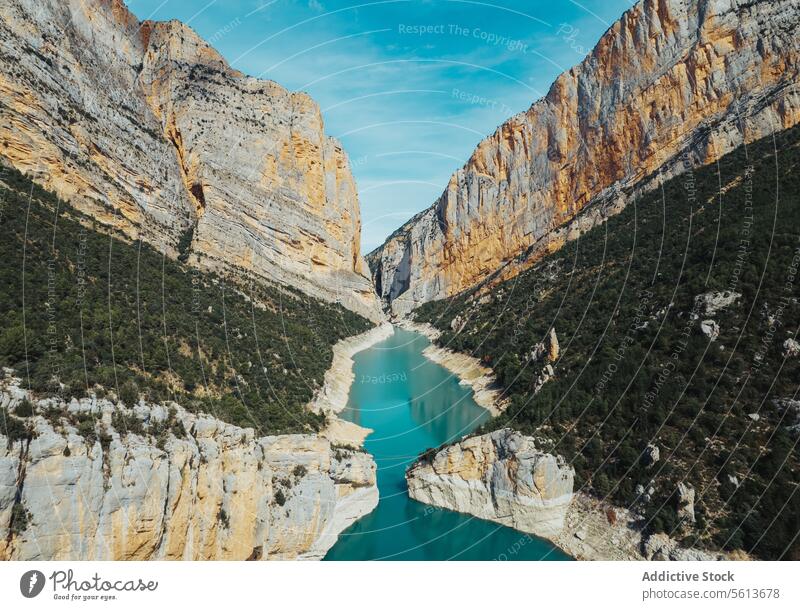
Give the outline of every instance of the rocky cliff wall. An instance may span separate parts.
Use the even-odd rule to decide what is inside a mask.
[[[554,536],[562,530],[567,510],[572,499],[574,470],[565,464],[562,458],[545,453],[537,449],[532,439],[508,429],[502,429],[486,435],[471,437],[447,447],[427,459],[423,457],[410,468],[406,475],[410,496],[415,500],[497,522],[524,532],[542,536]]]
[[[800,92],[798,88],[800,7],[792,0],[741,2],[734,0],[640,0],[607,31],[584,61],[559,77],[544,98],[534,103],[528,111],[513,117],[477,147],[467,164],[453,175],[444,193],[432,207],[411,219],[368,257],[380,294],[401,315],[422,303],[458,293],[501,269],[505,279],[621,209],[638,188],[650,188],[658,182],[647,177],[665,178],[711,162],[742,144],[796,124],[800,118]]]
[[[220,55],[181,22],[139,22],[119,0],[7,0],[0,9],[0,157],[97,220],[135,238],[140,237],[200,267],[245,273],[280,284],[289,284],[323,300],[336,301],[376,321],[381,316],[360,251],[360,215],[357,193],[347,158],[339,143],[326,135],[319,108],[306,94],[288,92],[276,83],[252,78],[230,68]]]
[[[418,501],[492,521],[549,540],[576,559],[615,561],[647,560],[697,561],[746,560],[750,557],[742,551],[714,552],[698,548],[685,548],[665,534],[649,535],[643,532],[643,519],[632,511],[612,505],[573,488],[574,470],[560,457],[541,451],[533,439],[510,429],[500,429],[485,435],[470,437],[422,457],[410,467],[406,474],[410,497]]]
[[[320,559],[335,542],[339,533],[377,505],[376,466],[369,454],[336,446],[317,435],[291,435],[256,438],[252,430],[229,425],[210,416],[189,414],[177,405],[154,405],[141,403],[129,409],[104,399],[82,399],[65,403],[52,398],[26,402],[27,392],[19,388],[19,379],[6,378],[0,392],[0,415],[9,436],[0,435],[0,560],[173,560]],[[24,412],[32,406],[32,416]]]

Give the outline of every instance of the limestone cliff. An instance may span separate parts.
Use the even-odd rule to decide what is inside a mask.
[[[317,559],[324,556],[342,530],[377,506],[376,465],[368,454],[332,445],[327,439],[311,435],[255,437],[252,429],[241,429],[208,416],[190,414],[177,405],[139,404],[130,409],[103,399],[82,399],[65,403],[55,399],[29,401],[17,378],[2,382],[0,413],[9,436],[0,435],[0,559],[30,560],[269,559]]]
[[[100,222],[116,227],[132,238],[142,238],[200,267],[245,273],[280,284],[288,284],[325,300],[334,301],[375,320],[380,314],[360,251],[360,216],[357,193],[347,158],[339,143],[325,135],[320,109],[306,94],[288,92],[276,83],[248,77],[230,68],[221,56],[184,24],[138,21],[119,0],[6,0],[0,9],[0,157]]]
[[[406,474],[410,496],[416,500],[437,506],[470,514],[540,536],[554,536],[563,529],[565,517],[573,495],[573,469],[565,464],[562,458],[545,453],[537,449],[533,440],[509,429],[502,429],[483,436],[471,437],[447,447],[432,456],[424,457],[415,463]]]
[[[496,273],[505,279],[620,210],[638,190],[655,187],[659,180],[711,162],[742,144],[796,124],[800,118],[798,25],[800,9],[794,0],[742,2],[729,0],[642,0],[632,7],[603,36],[589,56],[554,82],[547,95],[482,141],[464,167],[453,174],[443,195],[432,207],[414,217],[391,236],[383,246],[368,256],[377,288],[396,313],[403,314],[424,302],[453,295]]]
[[[744,552],[712,552],[697,548],[685,548],[665,534],[648,535],[643,530],[643,520],[636,512],[614,506],[580,491],[573,491],[574,470],[560,457],[541,451],[533,439],[510,429],[501,429],[484,435],[471,437],[424,455],[407,470],[406,477],[410,496],[418,501],[500,523],[526,533],[545,538],[575,558],[583,560],[663,560],[686,561],[739,560],[750,558]]]

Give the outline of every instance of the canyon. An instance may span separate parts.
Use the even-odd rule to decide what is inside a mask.
[[[741,3],[730,0],[642,0],[611,26],[584,61],[558,77],[545,97],[509,120],[478,145],[466,165],[453,174],[443,194],[434,204],[405,223],[367,257],[380,297],[394,314],[402,316],[426,302],[452,296],[478,284],[509,279],[618,212],[636,196],[691,168],[711,163],[741,145],[800,122],[800,95],[796,88],[800,58],[796,34],[800,10],[792,0]]]
[[[143,239],[174,258],[178,257],[201,269],[227,273],[242,280],[293,286],[316,298],[340,304],[374,321],[382,317],[360,249],[361,223],[357,192],[347,156],[338,142],[325,134],[320,108],[307,94],[290,92],[274,82],[252,78],[233,68],[189,27],[179,22],[139,21],[120,0],[13,0],[3,3],[0,34],[0,157],[99,223],[116,229],[130,239]]]
[[[310,97],[237,71],[184,23],[139,21],[120,0],[8,0],[0,27],[0,158],[125,240],[142,240],[203,272],[221,273],[239,283],[258,282],[294,288],[312,297],[340,304],[374,322],[384,321],[384,309],[402,319],[421,305],[512,278],[625,209],[629,202],[673,177],[718,160],[735,148],[800,123],[798,6],[789,0],[743,3],[732,0],[641,0],[612,26],[584,62],[558,77],[547,95],[481,142],[465,166],[453,174],[439,201],[404,224],[366,259],[361,256],[358,194],[345,151],[325,131],[320,109]],[[370,430],[342,417],[355,381],[353,355],[375,343],[403,339],[388,323],[334,345],[332,364],[308,409],[327,419],[320,433],[265,435],[168,402],[123,403],[115,397],[57,398],[34,395],[9,368],[0,382],[2,414],[27,430],[0,437],[0,559],[321,559],[345,530],[378,506],[377,461],[361,448]],[[731,555],[682,548],[666,533],[642,537],[634,514],[573,490],[575,469],[532,437],[508,428],[465,438],[485,418],[483,412],[457,421],[457,431],[430,436],[448,444],[415,459],[404,446],[383,456],[406,481],[411,499],[473,516],[545,538],[574,557],[590,559],[717,559]],[[490,370],[491,361],[432,344],[420,352],[473,387],[475,404],[500,417],[510,401]],[[532,396],[552,377],[560,354],[554,327],[540,342],[523,346],[549,373],[525,391]],[[436,339],[472,332],[470,316],[462,312],[440,329],[399,319],[398,326]],[[463,402],[462,390],[441,383],[453,405]],[[487,299],[474,298],[469,310],[477,317]],[[425,412],[424,426],[433,427],[439,415]],[[428,391],[412,378],[415,399]],[[429,439],[421,435],[415,456]]]

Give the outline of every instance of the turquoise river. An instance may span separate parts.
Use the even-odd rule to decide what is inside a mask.
[[[393,336],[354,356],[354,378],[347,407],[340,416],[375,431],[365,440],[365,449],[376,458],[380,501],[375,510],[342,533],[337,543],[326,556],[325,560],[564,560],[569,558],[548,542],[493,523],[462,514],[421,504],[408,497],[404,475],[407,466],[424,450],[459,438],[473,430],[489,418],[489,413],[474,402],[471,390],[459,384],[458,379],[442,367],[425,358],[422,352],[429,340],[420,334],[397,328]]]

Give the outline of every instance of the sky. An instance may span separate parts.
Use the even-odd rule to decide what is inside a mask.
[[[611,24],[633,3],[629,0],[281,0],[128,0],[128,7],[141,19],[181,19],[213,45],[233,67],[252,76],[274,80],[292,91],[307,91],[321,106],[327,133],[340,140],[349,156],[359,192],[362,218],[362,249],[365,254],[379,245],[389,234],[416,213],[430,206],[443,193],[451,174],[464,164],[478,143],[502,123],[543,96],[558,75],[581,61]]]

